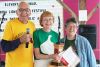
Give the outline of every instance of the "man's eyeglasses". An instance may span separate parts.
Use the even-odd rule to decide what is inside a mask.
[[[30,13],[30,9],[26,8],[28,9],[24,9],[20,8],[21,9],[18,9],[20,13],[21,11],[21,13],[25,11],[27,14]]]

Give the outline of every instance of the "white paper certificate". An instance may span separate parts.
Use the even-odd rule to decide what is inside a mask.
[[[64,61],[64,64],[65,62],[68,66],[69,67],[76,67],[76,66],[80,61],[79,57],[78,56],[75,52],[72,47],[69,47],[68,49],[60,53],[59,52],[60,60],[60,61]]]

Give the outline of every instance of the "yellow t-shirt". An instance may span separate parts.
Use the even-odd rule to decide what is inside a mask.
[[[6,53],[6,63],[5,67],[33,67],[33,44],[30,42],[27,49],[25,46],[27,44],[21,44],[18,46],[19,47],[14,50]],[[29,21],[28,22],[27,24],[24,24],[18,20],[18,18],[17,18],[15,19],[14,19],[8,22],[5,28],[4,32],[3,39],[9,41],[14,40],[20,37],[21,36],[25,33],[26,33],[26,29],[29,28],[30,30],[30,34],[34,33],[32,32],[35,31],[35,24],[34,26],[33,22]]]

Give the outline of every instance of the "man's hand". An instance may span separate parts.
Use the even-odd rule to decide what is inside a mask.
[[[32,35],[28,34],[24,33],[26,34],[23,34],[20,38],[20,42],[23,43],[30,42],[30,41],[32,37]]]

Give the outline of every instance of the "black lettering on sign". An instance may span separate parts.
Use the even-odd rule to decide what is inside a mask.
[[[18,6],[18,3],[5,3],[5,7],[10,6],[14,7],[12,6]]]

